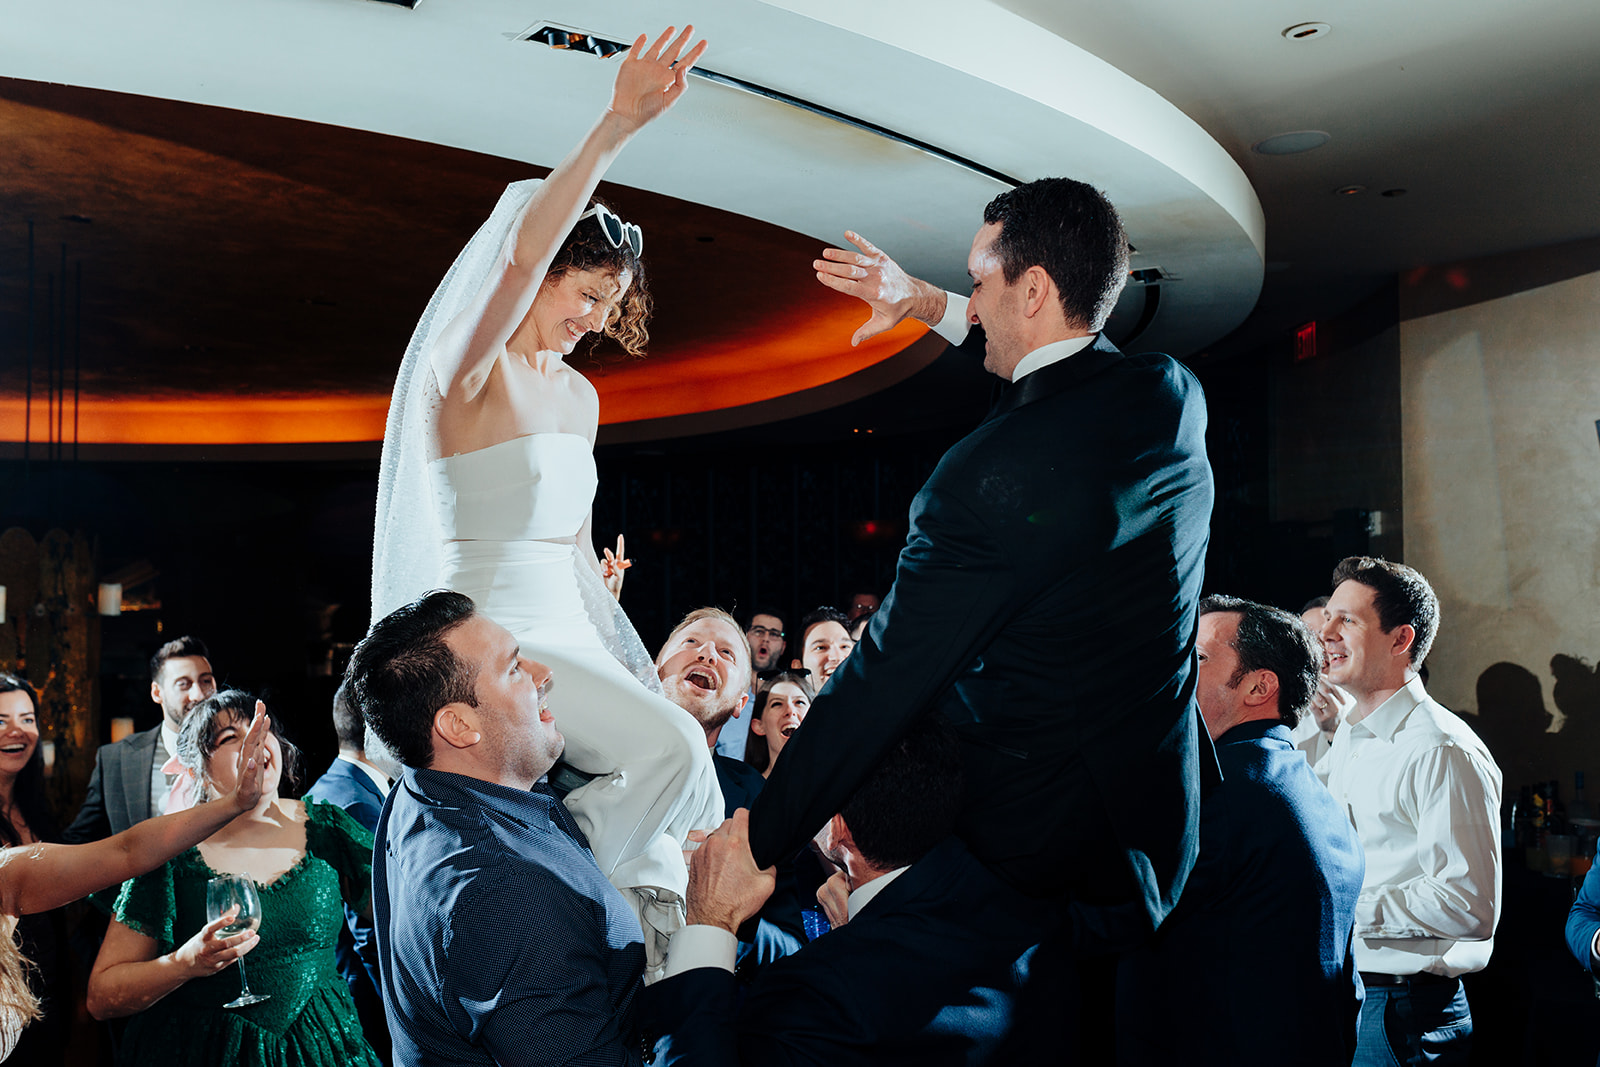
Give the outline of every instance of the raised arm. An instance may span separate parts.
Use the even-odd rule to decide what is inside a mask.
[[[907,274],[892,258],[855,232],[846,230],[845,236],[859,251],[827,247],[813,265],[820,283],[834,290],[860,299],[870,307],[871,317],[852,336],[853,346],[894,327],[907,318],[914,318],[931,327],[939,323],[946,310],[947,294],[936,286]]]
[[[449,398],[476,396],[486,380],[497,354],[525,317],[554,257],[587,204],[605,171],[635,133],[668,109],[686,90],[685,76],[706,49],[704,40],[682,53],[694,29],[688,25],[674,40],[671,26],[647,48],[647,37],[641,34],[621,63],[610,104],[585,137],[537,189],[503,248],[497,270],[490,275],[481,297],[442,332],[429,355],[440,392]]]
[[[0,850],[0,911],[13,916],[49,910],[148,871],[208,837],[238,815],[253,809],[261,799],[264,774],[262,750],[269,722],[263,703],[257,702],[256,713],[239,754],[243,771],[232,795],[179,812],[151,819],[107,839],[76,845],[42,844]]]

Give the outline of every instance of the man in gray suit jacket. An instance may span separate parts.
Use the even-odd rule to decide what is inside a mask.
[[[62,838],[70,844],[103,839],[164,812],[173,781],[161,770],[174,753],[178,732],[192,707],[215,692],[217,687],[206,646],[197,638],[185,635],[163,645],[151,659],[151,699],[163,708],[162,724],[99,748],[84,803]]]

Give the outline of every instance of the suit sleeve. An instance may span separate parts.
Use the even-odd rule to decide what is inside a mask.
[[[759,865],[769,866],[793,854],[839,810],[887,752],[984,648],[1006,617],[1020,575],[995,530],[955,493],[938,487],[938,471],[913,504],[911,536],[899,559],[894,586],[862,642],[834,675],[786,747],[751,811],[751,847]],[[1005,480],[1009,475],[996,469],[976,478]]]
[[[1600,866],[1593,866],[1589,871],[1569,912],[1565,930],[1568,945],[1574,956],[1584,968],[1599,977],[1594,965],[1593,945],[1596,933],[1600,931]]]
[[[738,1063],[736,1018],[740,992],[735,974],[719,967],[699,967],[644,987],[641,1004],[641,1030],[655,1042],[655,1064],[659,1067],[727,1067]]]
[[[100,840],[111,836],[111,827],[105,804],[103,777],[106,747],[102,747],[98,751],[84,801],[73,821],[62,834],[62,840],[69,844],[78,844]]]
[[[642,1030],[655,1040],[656,1067],[827,1067],[867,1067],[874,1062],[871,1053],[880,1021],[862,1006],[846,975],[830,969],[817,970],[775,967],[766,968],[741,1005],[739,983],[732,973],[715,967],[696,968],[646,987],[642,1003]]]

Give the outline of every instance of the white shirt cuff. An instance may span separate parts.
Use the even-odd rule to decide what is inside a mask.
[[[932,328],[951,345],[960,345],[965,339],[971,327],[967,319],[968,309],[968,298],[946,291],[946,307],[943,318]]]
[[[1591,971],[1600,967],[1600,929],[1597,929],[1595,936],[1591,941]]]
[[[705,925],[687,925],[673,933],[670,941],[663,980],[688,970],[701,967],[720,967],[730,973],[734,971],[738,944],[736,935],[717,926]]]

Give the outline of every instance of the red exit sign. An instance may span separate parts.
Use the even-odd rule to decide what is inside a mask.
[[[1312,321],[1296,329],[1294,337],[1294,357],[1297,362],[1313,358],[1317,355],[1317,327],[1316,322]]]

